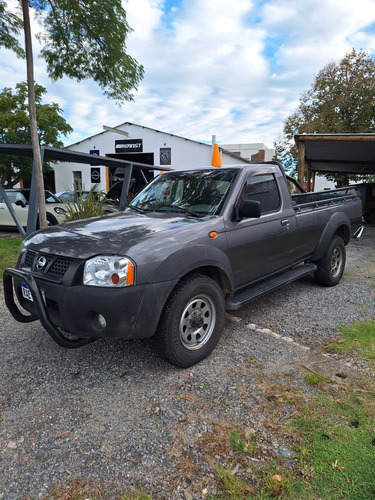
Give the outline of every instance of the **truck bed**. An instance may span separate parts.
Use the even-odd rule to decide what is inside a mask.
[[[342,201],[346,199],[350,199],[359,195],[357,188],[353,187],[346,187],[338,189],[326,191],[301,193],[291,195],[292,201],[294,206],[306,205],[307,204],[316,203],[320,205],[323,203],[331,203],[337,201]]]

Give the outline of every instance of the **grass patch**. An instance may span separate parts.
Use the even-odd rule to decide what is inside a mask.
[[[350,326],[340,326],[341,335],[340,339],[328,345],[327,348],[332,351],[343,354],[350,354],[357,353],[361,358],[370,360],[373,367],[375,364],[375,320],[367,322],[357,322]]]
[[[297,461],[296,466],[296,481],[293,488],[294,497],[334,499],[350,498],[355,499],[375,499],[375,420],[373,410],[373,394],[369,393],[360,397],[351,392],[341,399],[325,394],[315,397],[293,420],[292,427],[297,434],[301,444],[296,447]],[[304,480],[298,481],[299,477]]]
[[[136,489],[129,493],[119,493],[114,495],[96,484],[91,482],[85,481],[81,478],[76,478],[69,483],[66,487],[58,486],[53,489],[52,494],[52,499],[57,500],[152,500],[152,495],[142,490],[144,489]]]
[[[235,453],[243,454],[252,455],[257,451],[257,441],[255,431],[247,429],[242,433],[235,429],[230,433],[230,440],[232,448]]]
[[[328,378],[318,373],[308,373],[306,376],[306,380],[309,385],[315,386],[319,386]]]
[[[238,500],[245,500],[249,499],[254,498],[255,490],[233,474],[231,470],[219,467],[217,471],[217,478],[220,483],[223,490],[224,490],[223,495],[218,496],[214,498]]]
[[[0,279],[2,282],[3,271],[8,267],[14,267],[17,261],[18,257],[21,247],[21,243],[24,238],[18,237],[13,238],[0,238]]]
[[[321,374],[313,372],[306,375],[306,382],[316,388],[316,393],[301,398],[301,391],[293,385],[263,385],[263,391],[271,406],[265,406],[269,425],[280,439],[287,443],[287,453],[270,455],[266,461],[260,460],[255,464],[242,458],[240,471],[233,469],[233,459],[219,468],[216,475],[223,492],[212,498],[231,500],[254,498],[261,499],[284,498],[293,499],[320,500],[371,500],[375,498],[375,387],[373,374],[362,375],[362,379],[340,385]],[[328,346],[329,350],[359,357],[370,361],[370,367],[374,366],[375,354],[375,320],[340,327],[341,338]],[[247,453],[245,436],[237,428],[230,436],[232,447],[239,457]],[[283,420],[281,416],[286,404],[293,402],[294,411],[291,418],[280,425]]]

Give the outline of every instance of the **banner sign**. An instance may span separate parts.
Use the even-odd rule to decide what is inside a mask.
[[[118,153],[142,152],[143,152],[143,139],[130,139],[128,140],[115,140],[115,152]]]

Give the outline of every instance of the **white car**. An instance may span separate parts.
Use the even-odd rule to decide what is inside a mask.
[[[81,196],[83,202],[86,200],[90,192],[91,191],[59,191],[61,192],[57,192],[55,196],[59,198],[62,202],[67,203],[74,203],[78,201]],[[102,200],[105,196],[105,195],[106,194],[101,191],[94,191],[93,193],[98,200]]]
[[[27,224],[30,191],[30,189],[6,189],[5,191],[10,202],[11,202],[18,219],[23,227],[26,228]],[[65,221],[66,211],[64,208],[64,203],[49,191],[45,191],[47,223],[49,225],[53,225],[61,223]],[[13,219],[1,194],[0,195],[0,227],[4,227],[13,228],[17,226]]]

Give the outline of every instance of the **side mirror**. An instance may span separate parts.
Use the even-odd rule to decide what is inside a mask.
[[[16,200],[15,203],[15,205],[20,206],[22,206],[24,209],[26,206],[26,205],[23,201],[19,199],[20,200]]]
[[[239,219],[246,218],[259,218],[261,215],[261,205],[259,201],[251,200],[241,200],[240,204],[238,208],[238,217]]]

